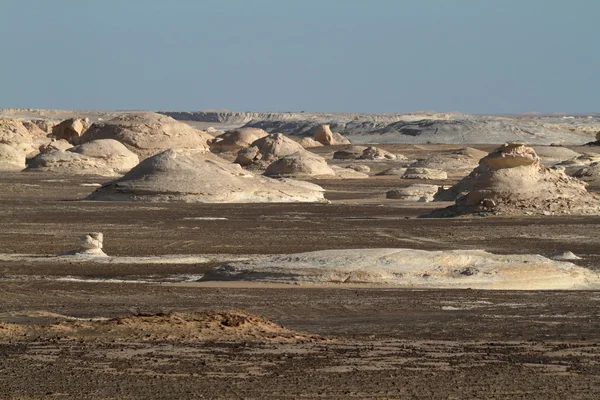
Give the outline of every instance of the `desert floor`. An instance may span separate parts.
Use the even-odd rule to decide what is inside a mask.
[[[64,320],[68,317],[91,318],[208,310],[244,310],[301,333],[298,338],[240,337],[233,335],[193,341],[173,337],[143,339],[126,333],[114,340],[102,340],[85,331],[54,336],[9,334],[0,337],[0,398],[17,399],[241,398],[246,399],[316,398],[565,399],[596,399],[600,397],[600,291],[543,291],[417,290],[374,287],[200,283],[191,279],[214,267],[214,263],[174,264],[94,264],[54,261],[38,263],[7,257],[0,260],[0,322],[31,328]],[[515,218],[416,219],[440,204],[411,203],[385,199],[385,191],[417,182],[391,177],[374,177],[364,180],[319,180],[332,204],[183,204],[84,202],[80,200],[108,178],[89,176],[76,177],[22,172],[0,174],[0,254],[57,254],[74,247],[80,234],[90,231],[104,232],[106,253],[116,256],[142,256],[172,254],[211,254],[232,255],[286,253],[339,248],[400,247],[423,249],[481,249],[502,253],[534,253],[546,255],[567,249],[584,258],[576,263],[597,270],[600,265],[600,217],[555,216]],[[392,151],[419,154],[448,148],[443,146],[414,146]]]

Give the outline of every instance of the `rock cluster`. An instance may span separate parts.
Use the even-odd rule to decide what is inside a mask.
[[[586,190],[583,182],[568,176],[561,170],[547,168],[541,164],[539,158],[533,149],[521,143],[510,143],[502,146],[481,160],[478,167],[469,175],[450,188],[437,194],[435,200],[455,200],[456,204],[446,209],[434,211],[430,216],[451,216],[474,213],[481,214],[527,214],[574,214],[600,213],[600,205],[597,199]]]
[[[180,149],[170,149],[144,160],[121,178],[104,185],[86,198],[90,200],[162,202],[233,203],[303,202],[324,202],[323,190],[320,186],[305,182],[288,179],[274,179],[262,176],[246,171],[239,165],[230,163],[209,152]]]
[[[106,176],[112,176],[125,173],[138,164],[139,160],[138,156],[129,150],[122,144],[116,140],[108,139],[101,139],[63,150],[45,147],[42,152],[32,159],[30,161],[26,171],[49,172],[65,174],[92,174]],[[63,141],[57,141],[53,143],[60,143]]]

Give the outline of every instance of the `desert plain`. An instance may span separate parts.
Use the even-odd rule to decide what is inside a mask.
[[[199,112],[154,113],[1,109],[0,114],[0,285],[0,397],[10,399],[135,399],[140,398],[359,399],[594,399],[600,397],[600,278],[600,147],[595,147],[600,124],[598,115],[478,116],[431,113],[399,115]]]

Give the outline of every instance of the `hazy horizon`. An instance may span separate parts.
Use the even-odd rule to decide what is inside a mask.
[[[0,108],[14,108],[193,111],[211,109],[238,111],[276,111],[400,113],[427,110],[481,114],[520,114],[529,112],[579,114],[598,112],[600,56],[597,51],[595,20],[600,11],[600,3],[590,0],[577,0],[568,3],[556,0],[503,1],[499,2],[426,0],[419,2],[387,0],[313,0],[280,2],[273,0],[221,0],[129,1],[5,0],[0,18],[0,49],[5,56],[1,75]]]

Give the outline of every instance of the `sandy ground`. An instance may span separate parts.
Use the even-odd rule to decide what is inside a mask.
[[[0,398],[14,399],[51,398],[95,399],[190,398],[312,398],[568,399],[594,399],[600,397],[600,334],[598,328],[600,291],[515,292],[464,290],[409,290],[361,287],[224,284],[200,284],[187,282],[215,265],[211,263],[131,263],[96,265],[74,262],[25,262],[5,257],[0,262]],[[600,217],[416,219],[436,205],[386,200],[384,191],[416,182],[387,177],[355,181],[320,181],[333,204],[289,204],[223,205],[80,202],[94,188],[83,184],[102,183],[105,178],[60,176],[32,173],[3,173],[0,177],[0,254],[56,254],[74,247],[78,235],[89,231],[104,232],[106,252],[116,256],[147,256],[171,254],[197,254],[234,255],[286,253],[336,248],[403,247],[422,249],[480,249],[503,253],[550,253],[569,250],[584,258],[576,263],[596,270],[600,264]],[[151,313],[198,312],[211,309],[232,309],[257,314],[298,333],[299,340],[230,336],[188,341],[174,331],[172,337],[141,337],[138,330],[113,333],[109,340],[99,340],[91,330],[61,335],[23,335],[21,330],[35,330],[66,319],[60,317],[103,318]]]

